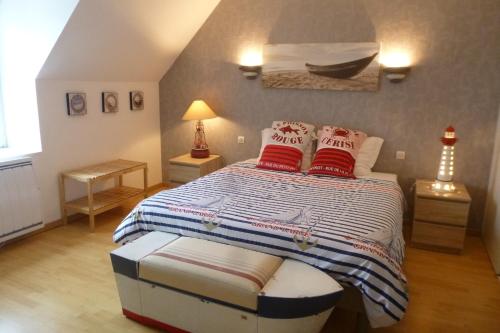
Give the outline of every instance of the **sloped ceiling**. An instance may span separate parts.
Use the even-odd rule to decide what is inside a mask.
[[[41,70],[37,78],[48,79],[95,81],[159,81],[214,9],[220,0],[80,0],[78,5]]]

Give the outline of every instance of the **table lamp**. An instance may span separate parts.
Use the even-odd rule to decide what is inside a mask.
[[[210,153],[206,142],[204,130],[203,120],[217,117],[213,110],[202,100],[194,100],[183,116],[181,120],[196,120],[196,126],[195,137],[193,146],[191,150],[191,157],[196,158],[204,158],[209,157]]]
[[[435,181],[432,186],[435,191],[444,192],[452,192],[456,189],[453,183],[454,163],[454,145],[458,140],[456,136],[454,128],[450,125],[445,131],[444,135],[441,139],[443,146],[440,163],[438,174]]]

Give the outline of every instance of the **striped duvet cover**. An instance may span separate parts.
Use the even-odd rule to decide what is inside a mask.
[[[132,210],[115,231],[113,238],[116,243],[124,243],[135,239],[151,231],[161,231],[220,242],[279,256],[297,259],[324,270],[341,283],[357,287],[361,291],[371,327],[388,326],[400,320],[404,314],[408,301],[405,276],[401,268],[404,252],[402,232],[403,196],[400,187],[394,182],[369,179],[351,179],[311,176],[300,173],[289,173],[257,169],[253,162],[239,162],[195,181],[174,189],[163,191],[143,201]]]

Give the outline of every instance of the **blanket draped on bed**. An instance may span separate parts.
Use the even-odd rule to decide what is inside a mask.
[[[408,301],[405,276],[401,268],[404,252],[404,243],[402,234],[403,197],[400,187],[394,182],[369,179],[350,179],[310,176],[300,173],[287,173],[256,169],[254,163],[240,162],[229,166],[203,178],[174,189],[163,191],[141,202],[123,221],[115,231],[113,238],[116,243],[125,243],[151,231],[161,231],[220,242],[279,256],[297,259],[324,270],[339,282],[357,287],[361,291],[371,327],[388,326],[400,320],[404,314]]]

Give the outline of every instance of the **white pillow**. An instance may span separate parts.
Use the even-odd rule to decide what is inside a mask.
[[[362,144],[357,157],[354,170],[354,174],[356,177],[360,177],[369,175],[372,171],[371,170],[375,164],[377,160],[381,148],[384,141],[382,138],[376,137],[368,137]]]
[[[313,141],[317,140],[313,131],[312,138],[307,145],[304,151],[301,166],[301,170],[309,170],[313,157]],[[262,155],[264,149],[267,144],[271,143],[269,139],[272,136],[273,130],[272,128],[266,128],[261,131],[262,138],[261,141],[261,146],[258,159],[259,157],[259,161]]]

